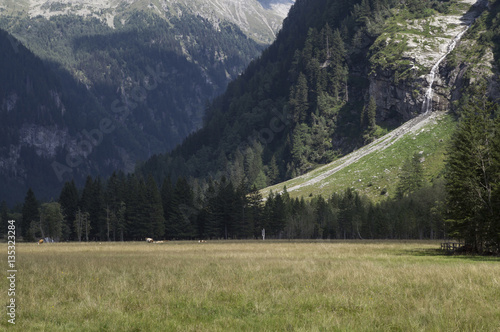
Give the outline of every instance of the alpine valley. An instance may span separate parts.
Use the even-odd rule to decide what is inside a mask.
[[[0,199],[0,238],[6,245],[4,269],[8,269],[7,317],[0,327],[23,331],[500,331],[500,0],[107,0],[25,1],[0,1]]]
[[[499,108],[500,0],[296,0],[272,43],[241,72],[232,60],[239,58],[249,60],[271,29],[248,34],[241,11],[248,6],[224,7],[219,1],[217,15],[200,8],[192,17],[178,10],[176,15],[161,16],[172,3],[148,3],[149,11],[104,11],[82,17],[87,7],[32,5],[28,12],[48,16],[53,12],[73,12],[72,20],[82,20],[77,27],[63,20],[66,16],[23,18],[23,10],[5,12],[4,28],[15,35],[4,35],[2,50],[13,59],[3,70],[8,73],[3,106],[5,152],[4,167],[7,180],[22,178],[39,186],[25,196],[21,226],[26,239],[41,237],[44,219],[60,225],[52,237],[80,241],[85,227],[87,240],[196,239],[256,239],[264,228],[269,239],[434,239],[452,236],[467,243],[468,250],[478,253],[500,253],[500,112]],[[172,106],[172,114],[199,114],[199,130],[183,130],[187,137],[171,151],[159,143],[164,134],[180,131],[181,127],[159,109]],[[46,197],[41,181],[49,182],[48,173],[61,176],[59,201],[38,207],[36,197]],[[201,96],[216,94],[214,86],[221,87],[232,77],[224,93],[207,102],[204,108],[181,108],[181,101],[203,103]],[[260,2],[262,10],[277,10],[287,3]],[[45,171],[32,157],[50,155]],[[68,124],[77,129],[80,139],[69,139]],[[179,28],[187,18],[186,33],[162,34]],[[72,177],[88,175],[84,186],[71,182]],[[34,119],[43,126],[32,125],[25,119]],[[39,171],[31,179],[27,169]],[[65,35],[79,35],[69,41]],[[127,153],[132,146],[138,154]],[[183,63],[191,70],[181,70]]]
[[[264,1],[222,0],[170,1],[71,1],[22,1],[0,0],[0,40],[1,47],[0,80],[0,167],[1,199],[12,203],[22,200],[29,186],[46,199],[56,197],[64,181],[73,179],[81,185],[88,174],[106,176],[115,170],[133,171],[135,164],[155,154],[171,150],[193,131],[200,128],[207,103],[225,89],[265,47],[273,41],[293,1],[289,0]]]

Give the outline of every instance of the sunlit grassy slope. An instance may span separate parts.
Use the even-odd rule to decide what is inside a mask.
[[[270,191],[281,192],[285,185],[288,189],[291,197],[303,197],[307,198],[319,195],[327,197],[336,192],[340,192],[351,187],[377,201],[389,195],[393,195],[398,182],[398,178],[402,164],[416,153],[420,154],[426,178],[429,180],[437,176],[443,171],[446,150],[457,123],[451,115],[442,114],[428,121],[418,129],[409,131],[391,145],[384,149],[369,153],[350,165],[315,183],[308,183],[313,179],[342,165],[348,156],[316,169],[304,175],[276,185],[263,189],[262,193],[265,197]],[[377,142],[373,145],[376,149]]]
[[[5,313],[0,321],[0,330],[13,331],[279,331],[498,331],[500,327],[500,266],[498,258],[480,258],[437,255],[437,242],[386,242],[368,241],[346,242],[281,242],[254,241],[250,242],[171,242],[163,244],[131,243],[17,244],[16,326],[9,325]],[[5,277],[0,290],[2,303],[7,304],[7,280]],[[1,261],[7,263],[6,250],[2,250]]]

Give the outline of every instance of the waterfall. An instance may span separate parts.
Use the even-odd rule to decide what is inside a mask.
[[[447,52],[436,62],[432,68],[428,77],[430,82],[425,94],[423,103],[422,108],[422,113],[427,113],[432,111],[433,86],[435,79],[436,74],[441,63],[453,50],[456,46],[458,42],[469,28],[470,26],[469,24],[465,29],[456,36],[454,38],[450,43],[447,48]]]

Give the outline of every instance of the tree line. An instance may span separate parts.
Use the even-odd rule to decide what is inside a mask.
[[[39,202],[31,188],[27,193],[18,218],[18,230],[26,242],[48,237],[58,241],[119,241],[142,240],[146,238],[177,240],[210,239],[251,239],[260,238],[264,228],[268,239],[424,239],[445,237],[445,231],[442,212],[443,181],[436,181],[434,185],[415,186],[413,191],[406,191],[399,197],[375,204],[368,198],[349,188],[339,193],[334,193],[329,197],[291,198],[285,187],[281,193],[270,193],[265,200],[255,186],[249,190],[244,184],[236,185],[224,178],[219,181],[210,181],[201,185],[195,182],[190,184],[186,179],[180,178],[174,184],[168,177],[159,187],[150,175],[146,180],[140,177],[115,173],[105,183],[99,178],[88,177],[84,188],[79,191],[73,181],[65,184],[57,201]],[[2,210],[2,222],[6,223],[8,210],[5,206]]]

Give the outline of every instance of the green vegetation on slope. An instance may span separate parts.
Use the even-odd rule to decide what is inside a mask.
[[[328,2],[298,0],[292,8],[275,43],[262,54],[261,58],[251,64],[242,76],[230,84],[226,93],[209,105],[203,128],[186,139],[181,146],[168,155],[154,156],[138,169],[143,175],[151,173],[159,182],[170,174],[174,179],[181,176],[203,178],[218,178],[225,176],[236,184],[243,181],[261,188],[271,183],[301,174],[321,163],[331,161],[337,154],[346,152],[362,144],[364,127],[360,125],[360,114],[364,105],[363,96],[367,91],[367,79],[351,73],[357,66],[356,71],[366,72],[368,47],[377,36],[377,31],[372,31],[369,27],[380,26],[390,13],[387,8],[397,6],[398,1],[344,1],[339,0]]]
[[[367,196],[374,201],[379,201],[389,196],[394,197],[400,173],[400,169],[404,162],[416,153],[420,154],[426,180],[429,181],[441,175],[444,169],[445,154],[449,144],[451,136],[456,126],[456,122],[451,115],[442,115],[416,132],[410,132],[385,149],[366,155],[352,164],[336,172],[320,182],[298,188],[297,190],[289,191],[290,197],[311,197],[320,195],[327,197],[335,192],[339,193],[350,187]],[[280,192],[285,186],[290,189],[341,165],[346,160],[343,158],[338,160],[304,175],[276,185],[266,188],[261,191],[263,195],[267,195],[269,191]]]
[[[181,177],[194,178],[203,181],[225,177],[235,183],[245,182],[250,189],[254,185],[261,188],[298,176],[350,152],[382,135],[386,126],[394,127],[405,119],[413,116],[415,112],[399,113],[391,104],[385,109],[375,110],[375,117],[379,123],[365,119],[363,113],[373,97],[383,100],[385,92],[397,103],[412,103],[413,109],[417,109],[423,80],[419,75],[423,74],[426,66],[417,64],[418,71],[413,70],[411,61],[402,57],[407,45],[404,34],[390,31],[399,25],[398,20],[414,22],[418,31],[418,20],[431,20],[436,13],[454,12],[458,5],[455,1],[345,1],[338,0],[325,3],[318,1],[296,1],[276,41],[260,58],[252,63],[241,77],[230,84],[226,93],[209,105],[203,128],[189,137],[171,153],[155,156],[139,166],[138,172],[144,176],[152,173],[158,183],[170,175],[174,179]],[[409,73],[417,83],[407,85],[414,100],[408,101],[403,95],[406,91],[377,91],[375,96],[369,78],[373,69],[388,66],[394,70],[393,83],[408,78]],[[436,31],[430,26],[419,32],[422,38]],[[387,45],[387,34],[394,36]]]

